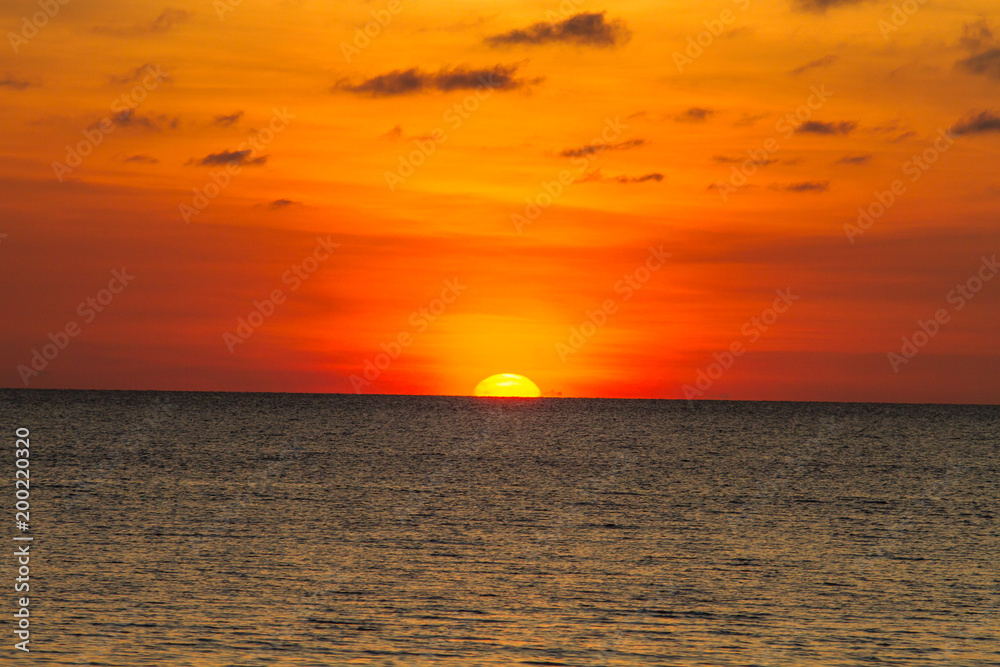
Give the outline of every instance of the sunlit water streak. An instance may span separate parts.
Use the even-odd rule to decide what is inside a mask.
[[[193,393],[8,391],[0,391],[0,409],[13,446],[13,428],[26,425],[32,431],[33,664],[187,665],[1000,665],[1000,411],[995,407],[910,406],[549,399],[535,400]]]

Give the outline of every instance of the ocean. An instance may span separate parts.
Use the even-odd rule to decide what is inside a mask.
[[[570,399],[483,399],[456,397],[0,390],[0,414],[7,429],[6,477],[13,480],[15,428],[30,429],[31,523],[25,534],[14,528],[13,487],[7,486],[8,537],[31,535],[31,654],[14,651],[14,558],[4,557],[3,655],[31,665],[713,665],[1000,665],[1000,407]]]

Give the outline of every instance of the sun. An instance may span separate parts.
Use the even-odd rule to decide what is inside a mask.
[[[480,382],[474,390],[474,395],[478,397],[513,397],[536,398],[541,396],[541,392],[536,384],[526,377],[518,374],[508,373],[502,373],[490,376]]]

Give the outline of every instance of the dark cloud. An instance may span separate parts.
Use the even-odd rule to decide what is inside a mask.
[[[24,80],[16,79],[8,75],[8,76],[0,80],[0,87],[10,88],[16,90],[23,90],[33,85],[30,81]]]
[[[749,161],[758,166],[764,166],[778,162],[776,159],[765,159],[763,160],[746,157],[730,157],[722,155],[717,155],[712,158],[715,162],[722,164],[738,164]]]
[[[872,157],[869,153],[864,155],[845,156],[834,162],[834,164],[843,165],[863,165],[868,163]]]
[[[956,62],[956,67],[973,74],[988,76],[994,78],[1000,79],[1000,48],[993,48],[986,51]]]
[[[797,132],[825,135],[847,135],[857,127],[857,123],[849,121],[832,122],[808,121],[797,127]]]
[[[809,70],[828,66],[834,63],[839,58],[835,55],[828,55],[794,68],[788,72],[792,75],[799,75]]]
[[[512,90],[540,82],[541,78],[528,81],[515,78],[519,64],[507,66],[500,65],[487,69],[470,69],[465,67],[445,68],[436,73],[424,72],[416,68],[397,70],[373,77],[358,84],[353,84],[345,80],[339,82],[332,90],[377,97],[399,96],[436,90],[446,92],[479,88],[501,90]]]
[[[665,178],[663,174],[659,173],[651,173],[640,176],[634,177],[623,175],[608,177],[602,175],[600,169],[595,169],[576,181],[580,183],[589,182],[599,182],[625,184],[632,184],[650,181],[660,182]]]
[[[812,192],[826,192],[829,188],[829,181],[807,181],[774,186],[778,189],[789,192],[801,193]]]
[[[279,210],[302,205],[302,202],[286,199],[282,199],[274,200],[268,204],[268,208],[272,210]]]
[[[175,117],[172,118],[164,115],[155,116],[142,116],[136,113],[135,109],[129,109],[114,116],[113,120],[117,125],[127,128],[141,129],[154,132],[160,132],[164,129],[176,129],[179,124],[179,118]]]
[[[228,115],[218,115],[214,117],[213,124],[223,127],[230,127],[240,120],[245,112],[242,111],[238,111]]]
[[[138,154],[127,157],[122,161],[125,163],[152,164],[158,164],[159,160],[151,156],[143,154]]]
[[[608,150],[625,150],[641,146],[647,143],[644,139],[633,139],[622,142],[596,145],[592,144],[577,148],[563,150],[558,154],[563,157],[581,157],[598,153]]]
[[[603,11],[599,13],[580,13],[558,23],[538,22],[527,28],[512,30],[506,33],[486,37],[486,43],[494,47],[521,44],[536,45],[561,42],[596,47],[610,47],[624,44],[629,40],[631,35],[624,23],[618,20],[607,22]]]
[[[714,110],[706,108],[692,107],[677,115],[674,119],[678,122],[703,122],[715,114]]]
[[[994,132],[1000,132],[1000,118],[991,111],[982,111],[958,122],[951,128],[951,132],[956,135],[961,135],[976,134]]]
[[[224,150],[218,153],[211,154],[199,160],[193,160],[188,162],[201,166],[221,166],[228,165],[251,166],[262,165],[266,163],[268,156],[263,156],[251,159],[252,149],[245,149],[247,150],[233,151]]]
[[[157,66],[146,63],[122,75],[117,76],[113,75],[109,77],[109,83],[117,85],[123,85],[139,81],[151,75],[159,81],[164,81],[168,82],[172,81],[171,77]]]
[[[977,52],[984,46],[990,45],[995,43],[994,33],[985,18],[981,17],[980,19],[974,22],[963,25],[963,34],[960,40],[963,47],[973,52]]]
[[[868,0],[796,0],[795,3],[799,10],[812,12],[823,13],[832,8],[857,4]]]
[[[191,12],[179,9],[167,8],[160,15],[148,22],[134,24],[126,27],[112,26],[97,26],[93,27],[94,32],[124,36],[131,36],[166,32],[178,25],[188,21],[193,16]]]
[[[897,143],[913,137],[917,134],[915,131],[906,131],[889,140],[890,143]]]

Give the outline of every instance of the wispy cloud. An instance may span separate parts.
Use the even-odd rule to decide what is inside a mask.
[[[711,109],[699,107],[690,107],[673,118],[678,122],[703,122],[715,114],[715,111]]]
[[[632,139],[623,142],[598,145],[591,144],[577,148],[562,150],[559,155],[563,157],[581,157],[603,152],[606,150],[625,150],[638,147],[647,144],[646,140],[642,139]]]
[[[994,112],[987,110],[970,116],[956,123],[951,129],[952,133],[958,135],[965,135],[995,132],[1000,132],[1000,118]]]
[[[397,124],[397,125],[379,137],[379,138],[384,139],[391,141],[396,141],[400,140],[403,136],[403,131],[401,125]]]
[[[268,204],[268,208],[271,210],[281,210],[293,207],[301,206],[302,202],[282,198],[273,201]]]
[[[146,63],[122,75],[113,75],[109,77],[109,83],[117,85],[123,85],[139,81],[151,75],[159,81],[170,82],[172,80],[169,74],[165,72],[159,67]]]
[[[23,90],[33,85],[30,81],[12,78],[14,77],[9,75],[0,80],[0,87],[10,88],[16,90]]]
[[[538,22],[524,29],[517,29],[504,33],[487,37],[485,42],[493,47],[524,44],[535,45],[554,43],[570,43],[584,46],[601,47],[611,47],[626,43],[632,34],[621,20],[606,21],[604,12],[599,13],[580,13],[560,22]]]
[[[269,157],[266,155],[251,159],[252,149],[245,149],[247,150],[233,151],[224,150],[218,153],[211,154],[199,160],[191,160],[188,164],[195,164],[201,166],[223,166],[227,165],[254,166],[264,165]]]
[[[373,97],[385,97],[415,94],[432,91],[447,92],[480,88],[498,90],[513,90],[540,82],[541,78],[528,81],[515,77],[519,64],[509,66],[499,65],[484,69],[470,69],[465,67],[445,68],[435,73],[422,71],[417,68],[393,71],[373,77],[354,85],[344,79],[332,88],[333,92],[345,92]]]
[[[736,121],[733,125],[737,127],[746,127],[754,125],[758,121],[766,118],[768,114],[764,113],[754,115],[743,113],[740,119]]]
[[[857,127],[857,123],[852,121],[828,122],[810,121],[801,124],[796,131],[802,133],[807,133],[823,135],[847,135]]]
[[[1000,48],[994,48],[986,51],[969,57],[956,62],[956,67],[973,74],[988,76],[994,78],[1000,79]]]
[[[803,11],[807,11],[819,13],[823,13],[832,8],[857,4],[868,1],[869,0],[796,0],[796,4],[797,8]]]
[[[976,21],[963,25],[963,34],[960,40],[962,46],[975,53],[985,46],[991,45],[995,43],[995,39],[994,34],[985,17],[981,17]]]
[[[114,120],[117,125],[126,128],[141,129],[154,132],[161,132],[164,128],[169,129],[177,129],[179,122],[179,117],[169,117],[165,115],[151,116],[143,116],[139,114],[132,108],[115,115]]]
[[[712,158],[715,162],[722,164],[738,164],[749,161],[758,166],[764,166],[778,162],[778,159],[754,159],[747,157],[737,156],[739,157],[732,157],[721,155],[717,155]]]
[[[158,164],[159,160],[151,156],[144,154],[138,154],[126,157],[123,161],[125,163],[152,164]]]
[[[775,184],[771,186],[774,189],[797,193],[824,192],[829,190],[830,181],[806,181],[784,184]]]
[[[863,165],[869,163],[873,155],[867,154],[863,155],[845,156],[835,161],[834,164],[839,165]]]
[[[213,125],[224,127],[230,127],[240,120],[245,113],[242,111],[238,111],[228,115],[216,115],[213,120]]]
[[[137,23],[130,26],[120,26],[110,25],[96,26],[92,29],[95,32],[120,36],[133,36],[168,32],[175,27],[190,20],[193,15],[190,11],[172,8],[167,8],[160,15],[148,22]]]
[[[652,181],[659,182],[665,179],[665,175],[656,172],[634,177],[625,175],[611,176],[603,176],[599,168],[585,174],[582,178],[575,181],[580,183],[591,182],[599,182],[623,184],[634,184]]]
[[[807,71],[818,68],[826,67],[833,64],[839,58],[835,55],[827,55],[790,70],[789,73],[796,76],[802,74]]]

